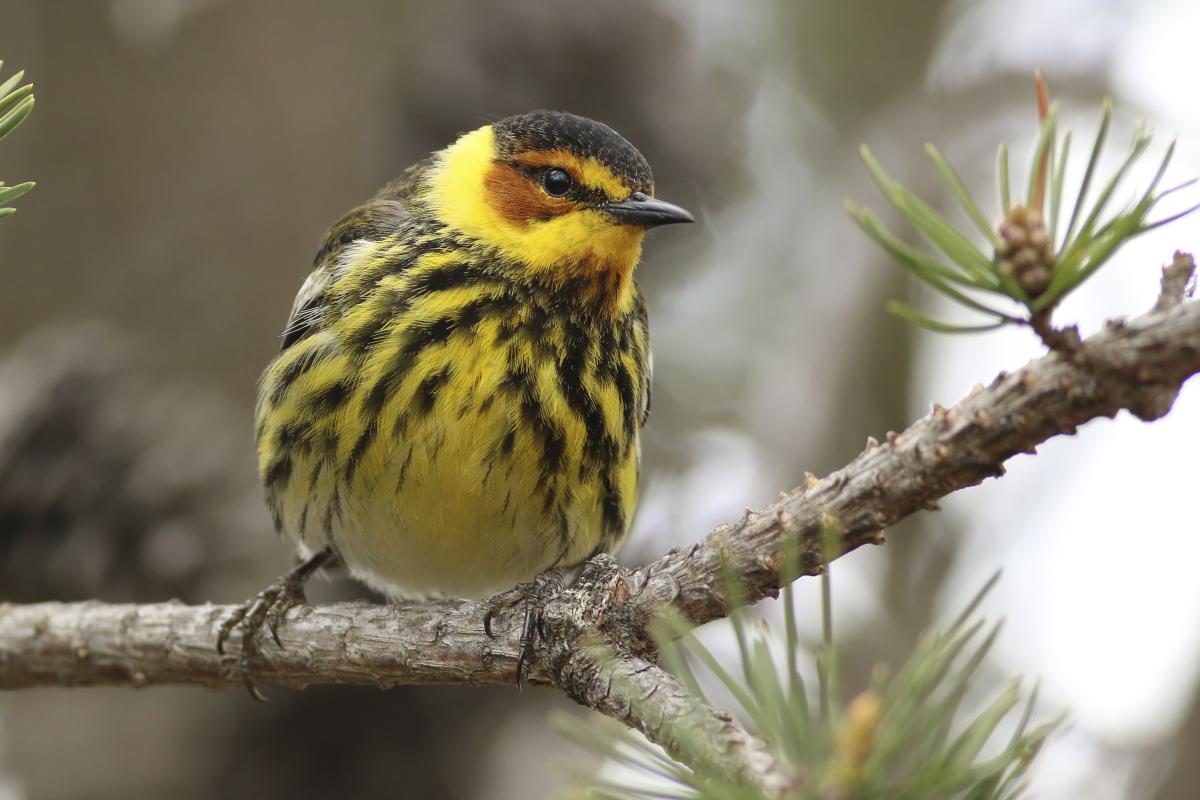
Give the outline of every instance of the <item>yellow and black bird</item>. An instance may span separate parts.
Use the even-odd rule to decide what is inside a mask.
[[[642,154],[609,126],[565,112],[535,111],[478,128],[409,170],[331,228],[291,309],[280,352],[263,373],[255,415],[259,470],[276,529],[298,542],[302,563],[242,608],[222,627],[221,645],[235,626],[242,631],[242,670],[249,686],[255,635],[265,623],[274,631],[288,608],[303,600],[303,580],[324,565],[340,560],[353,576],[391,597],[486,596],[620,547],[636,505],[640,430],[649,413],[651,361],[646,308],[633,276],[647,228],[694,219],[686,210],[655,198],[651,169]]]

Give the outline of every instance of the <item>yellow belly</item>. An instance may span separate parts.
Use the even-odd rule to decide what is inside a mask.
[[[579,564],[602,544],[603,528],[600,485],[596,481],[577,483],[555,494],[559,501],[549,504],[535,461],[515,457],[532,449],[516,443],[511,461],[497,454],[485,442],[504,441],[499,425],[490,437],[483,425],[457,426],[452,421],[428,427],[420,436],[384,448],[381,468],[357,483],[357,490],[345,497],[342,519],[334,525],[332,540],[356,576],[378,589],[392,594],[482,596],[498,592],[553,566]],[[627,484],[632,492],[637,482],[633,463],[629,463]]]
[[[515,361],[497,356],[494,325],[486,320],[474,336],[453,338],[421,358],[390,391],[382,406],[371,406],[371,387],[377,386],[397,360],[382,347],[367,364],[354,365],[327,333],[301,344],[321,356],[278,403],[260,402],[260,467],[265,477],[281,456],[280,441],[287,440],[290,477],[274,502],[280,530],[313,551],[332,544],[354,576],[390,596],[485,596],[507,588],[553,566],[572,566],[598,551],[614,551],[623,537],[636,502],[637,441],[621,442],[618,460],[597,469],[584,421],[566,407],[554,361],[536,358],[531,349]],[[596,381],[586,387],[596,394],[605,429],[614,435],[624,430],[614,389]],[[329,413],[316,412],[312,398],[349,373],[356,376],[353,392]],[[277,434],[281,427],[304,421],[303,447]],[[525,379],[525,392],[511,390],[514,362]],[[366,446],[360,446],[370,418],[377,421]],[[263,394],[269,397],[274,367],[264,379]],[[539,415],[530,415],[530,396],[536,397]],[[432,403],[428,398],[431,382],[438,389]],[[355,462],[348,478],[345,465]]]

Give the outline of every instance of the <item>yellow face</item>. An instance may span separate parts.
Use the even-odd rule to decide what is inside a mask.
[[[551,281],[594,276],[604,288],[605,302],[620,308],[631,301],[629,278],[640,256],[646,225],[618,220],[593,199],[622,202],[634,193],[612,171],[594,158],[584,158],[565,150],[526,151],[498,161],[495,134],[489,125],[465,135],[441,153],[428,179],[423,197],[443,224],[491,247]],[[551,171],[561,171],[580,191],[556,197],[558,175],[545,178]],[[594,201],[577,199],[582,192]]]

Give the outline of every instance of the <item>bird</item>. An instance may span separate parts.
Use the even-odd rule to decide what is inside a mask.
[[[633,276],[648,229],[695,220],[686,209],[655,197],[652,171],[645,157],[612,127],[562,111],[538,110],[482,125],[410,168],[329,229],[291,308],[280,348],[259,382],[255,419],[259,475],[276,530],[297,544],[298,564],[228,617],[218,633],[218,651],[236,628],[241,634],[241,672],[249,692],[262,700],[251,676],[257,636],[265,624],[280,647],[278,628],[289,609],[305,601],[305,580],[326,566],[340,565],[361,582],[392,599],[448,597],[493,598],[483,623],[490,635],[492,616],[526,600],[518,678],[532,654],[536,600],[562,586],[562,572],[619,549],[629,530],[637,499],[641,430],[650,412],[652,363],[646,303]]]

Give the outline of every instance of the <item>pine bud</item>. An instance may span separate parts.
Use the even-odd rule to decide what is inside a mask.
[[[1040,212],[1015,203],[1008,211],[997,228],[1001,241],[996,250],[999,271],[1003,274],[1014,279],[1030,297],[1037,297],[1048,287],[1055,260],[1051,241]]]
[[[830,760],[830,769],[825,782],[826,796],[840,798],[855,796],[854,789],[861,779],[863,768],[874,749],[876,736],[883,713],[882,697],[869,690],[854,698],[847,708],[836,735],[835,747]]]

